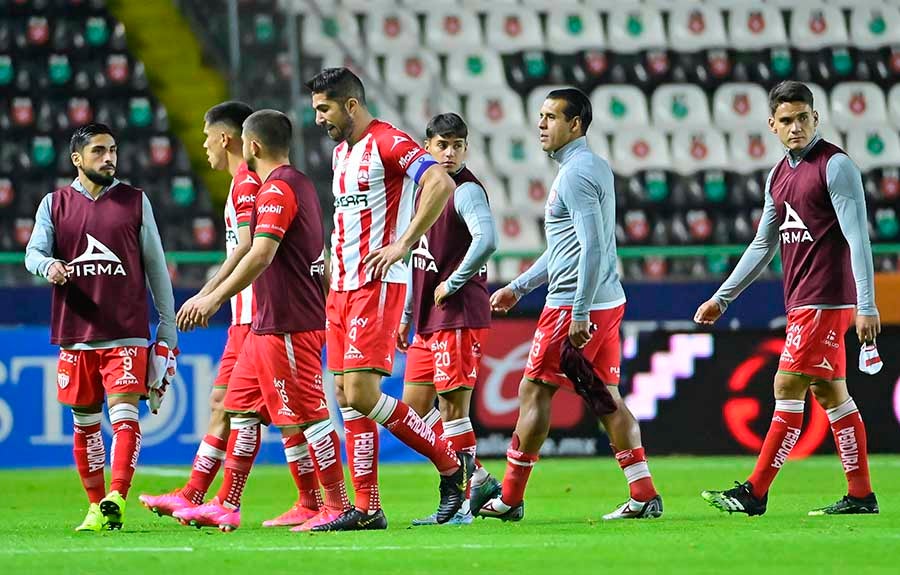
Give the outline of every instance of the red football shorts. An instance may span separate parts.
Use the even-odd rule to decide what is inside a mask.
[[[524,376],[527,379],[574,391],[573,385],[560,370],[561,343],[567,338],[571,319],[571,307],[543,308],[535,333]],[[590,320],[596,327],[591,338],[582,351],[584,355],[591,363],[597,376],[608,385],[618,385],[620,377],[620,364],[621,356],[619,331],[624,312],[624,303],[614,308],[590,311]]]
[[[829,381],[846,379],[846,352],[844,342],[844,335],[855,319],[855,312],[854,308],[822,309],[799,308],[788,311],[785,344],[779,363],[778,372],[788,374],[805,375],[817,380]]]
[[[60,350],[57,373],[57,396],[60,403],[74,407],[88,407],[100,405],[104,402],[105,394],[112,395],[134,394],[146,396],[147,392],[146,381],[148,356],[146,347],[130,346],[91,350]]]
[[[443,330],[423,335],[416,334],[407,352],[405,383],[417,385],[433,385],[438,394],[461,389],[473,389],[478,377],[478,370],[482,356],[481,343],[486,335],[487,329],[460,328]]]
[[[251,324],[243,324],[239,325],[231,325],[228,330],[227,341],[222,355],[220,360],[219,369],[213,387],[221,389],[225,389],[227,386],[245,340],[251,329]]]
[[[327,364],[330,371],[337,374],[353,371],[376,371],[388,376],[392,373],[397,331],[403,310],[406,286],[402,284],[373,281],[355,290],[347,291],[330,291],[326,304]]]
[[[325,338],[324,330],[304,332],[260,335],[252,332],[247,336],[229,381],[224,402],[225,410],[231,413],[256,413],[266,422],[281,427],[314,423],[327,419],[329,415],[324,393],[322,376],[321,353]]]

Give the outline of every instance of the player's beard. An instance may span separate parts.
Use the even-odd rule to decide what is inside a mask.
[[[334,141],[341,142],[349,139],[354,129],[354,124],[353,119],[350,115],[345,113],[344,116],[344,124],[342,128],[335,124],[327,124],[326,128],[334,127],[337,133],[334,136],[329,128],[327,131],[329,136]]]
[[[249,156],[244,156],[244,160],[249,170],[255,172],[257,167],[256,162],[256,158],[251,155]]]
[[[83,172],[88,179],[95,184],[106,187],[111,185],[115,178],[115,171],[110,175],[97,171],[92,170],[87,168],[83,168]]]

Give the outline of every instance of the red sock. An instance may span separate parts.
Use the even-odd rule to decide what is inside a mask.
[[[805,401],[801,400],[776,400],[775,412],[753,472],[748,479],[752,485],[753,496],[761,499],[768,491],[775,477],[788,458],[790,452],[799,439],[801,431]]]
[[[857,498],[863,498],[872,493],[867,457],[867,439],[865,427],[856,405],[852,398],[848,398],[845,402],[834,408],[827,410],[837,449],[848,483],[848,495]]]
[[[138,419],[138,407],[130,404],[118,404],[108,408],[113,431],[113,438],[111,450],[111,474],[110,491],[118,491],[122,497],[126,498],[131,485],[141,447],[141,434]]]
[[[227,440],[211,434],[206,434],[198,449],[197,453],[194,459],[189,482],[180,490],[183,496],[194,504],[201,504],[222,463],[225,458],[225,450],[227,446]]]
[[[519,439],[517,434],[513,433],[511,443],[507,453],[507,466],[502,485],[502,500],[506,505],[513,506],[519,505],[523,500],[526,487],[530,474],[539,457],[537,453],[526,453],[519,450]]]
[[[351,408],[341,408],[345,429],[345,436],[348,466],[350,470],[355,493],[355,507],[365,512],[374,512],[381,508],[377,477],[378,469],[378,431],[377,424]]]
[[[231,418],[231,429],[227,446],[227,453],[224,468],[224,480],[217,495],[217,497],[222,504],[236,509],[240,507],[241,499],[245,485],[254,461],[260,447],[260,420],[255,417]]]
[[[615,457],[623,471],[629,484],[630,497],[636,501],[646,502],[656,496],[657,492],[653,484],[643,447],[639,446],[634,448],[616,452]]]
[[[465,417],[459,419],[446,422],[443,438],[446,440],[452,451],[461,451],[469,454],[474,457],[476,453],[476,437],[469,417]],[[470,497],[471,483],[467,485],[466,497]]]
[[[451,450],[457,450],[455,441],[445,434],[443,421],[441,420],[439,411],[434,407],[423,419],[431,428],[435,433],[437,437],[444,438],[450,446]],[[478,458],[475,457],[474,462],[476,470],[483,469],[483,466]],[[475,443],[475,437],[473,432],[472,438],[473,446]],[[474,456],[474,449],[472,453]]]
[[[432,429],[412,410],[404,403],[383,393],[368,417],[381,424],[390,431],[405,444],[424,456],[429,458],[441,474],[447,475],[457,470],[460,462],[445,441],[436,435]]]
[[[325,505],[333,510],[342,511],[350,507],[346,488],[340,456],[340,440],[330,420],[326,420],[310,426],[303,432],[308,442],[311,458],[314,463],[316,472],[325,492]]]
[[[303,433],[299,432],[293,435],[281,438],[285,455],[291,475],[298,490],[300,505],[309,509],[318,510],[321,503],[322,498],[314,464]]]
[[[105,495],[105,481],[104,470],[106,454],[101,428],[101,414],[84,414],[74,413],[74,437],[73,454],[77,470],[84,488],[91,503],[99,503]]]

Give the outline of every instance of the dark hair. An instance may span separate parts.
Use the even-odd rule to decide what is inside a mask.
[[[237,134],[241,133],[244,121],[253,113],[253,110],[248,104],[237,101],[227,101],[214,106],[207,111],[204,117],[207,124],[212,125],[222,123]]]
[[[562,113],[566,116],[566,120],[570,121],[576,116],[581,118],[582,130],[582,135],[585,135],[592,121],[592,105],[590,100],[586,94],[577,88],[564,88],[551,91],[546,98],[563,100],[567,103]]]
[[[245,121],[243,125],[244,131],[255,136],[264,147],[273,151],[286,152],[290,150],[292,138],[292,125],[290,119],[283,113],[277,110],[266,109],[253,112]]]
[[[90,123],[77,128],[71,137],[70,142],[70,153],[81,152],[94,136],[103,134],[107,134],[115,139],[113,132],[107,125],[100,123]]]
[[[781,82],[772,89],[769,94],[769,101],[770,113],[774,115],[775,111],[780,104],[788,102],[802,102],[808,104],[812,109],[814,105],[813,93],[803,82],[786,80]]]
[[[351,71],[344,67],[338,68],[326,68],[304,84],[313,93],[324,93],[328,99],[343,101],[352,98],[357,99],[362,105],[366,106],[366,98],[365,91],[362,81]]]
[[[466,139],[468,135],[468,128],[464,120],[458,114],[452,113],[437,114],[430,120],[426,128],[426,138],[430,139],[436,136],[448,138],[459,138]]]

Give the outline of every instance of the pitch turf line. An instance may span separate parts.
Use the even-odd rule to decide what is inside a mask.
[[[542,548],[547,549],[572,548],[577,546],[573,543],[549,544],[540,545],[530,544],[453,544],[449,542],[442,545],[423,545],[412,543],[406,546],[398,545],[358,545],[340,546],[336,545],[320,546],[229,546],[221,548],[222,551],[233,552],[342,552],[346,551],[355,552],[429,550],[443,551],[456,550],[530,549]],[[72,548],[50,549],[0,549],[0,555],[52,555],[60,553],[78,554],[83,553],[191,553],[197,551],[209,551],[205,548],[181,547],[131,547],[127,548]]]

